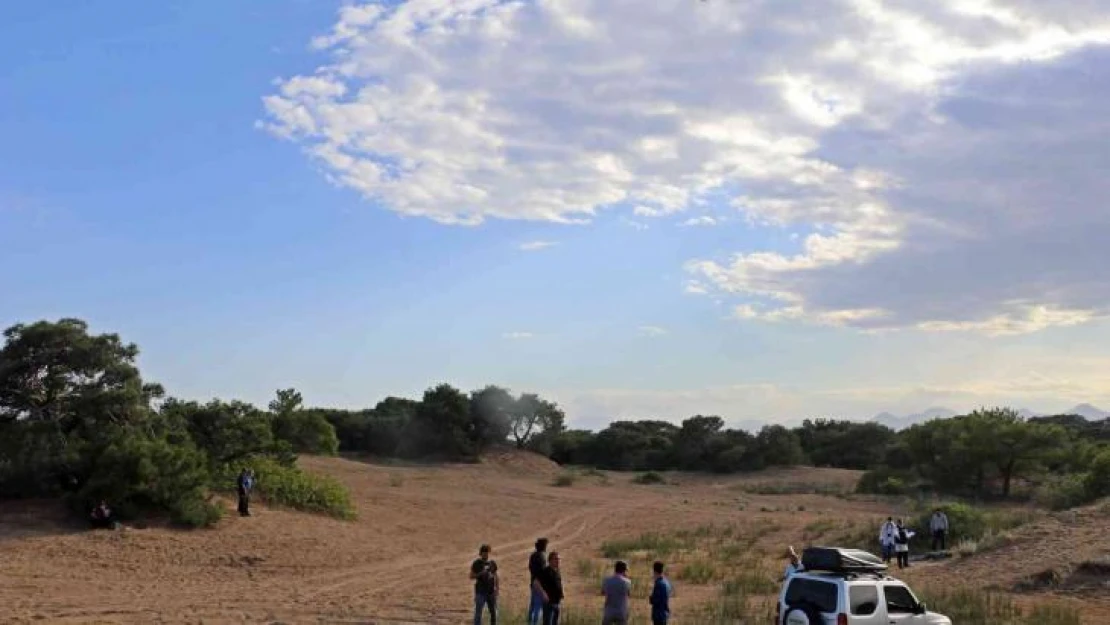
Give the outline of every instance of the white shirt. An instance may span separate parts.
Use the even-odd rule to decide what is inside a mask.
[[[882,527],[880,533],[880,544],[885,545],[890,545],[894,544],[894,540],[896,533],[896,527],[893,522],[887,521]]]

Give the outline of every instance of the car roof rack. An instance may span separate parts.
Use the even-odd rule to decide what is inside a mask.
[[[804,570],[808,572],[823,572],[841,575],[875,575],[884,576],[888,566],[878,557],[864,550],[835,547],[827,547],[816,546],[804,548],[801,558],[801,563]]]

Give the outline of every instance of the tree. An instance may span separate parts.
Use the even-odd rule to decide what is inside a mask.
[[[17,324],[4,331],[5,343],[0,352],[0,436],[4,441],[8,460],[0,464],[0,492],[29,496],[78,491],[91,476],[97,455],[118,438],[141,430],[151,416],[150,401],[162,393],[158,385],[144,385],[135,363],[139,349],[132,344],[124,344],[116,334],[90,335],[85,321],[67,318],[56,322],[41,321],[31,324]]]
[[[1057,448],[1063,445],[1066,432],[1059,426],[1025,421],[1016,411],[1006,408],[978,409],[966,418],[966,426],[972,431],[976,446],[972,453],[982,454],[985,460],[995,467],[1002,481],[1002,497],[1009,497],[1014,477],[1034,469]]]
[[[698,415],[684,420],[674,439],[674,459],[678,468],[686,470],[707,470],[712,467],[714,454],[713,445],[714,440],[724,427],[724,420],[717,416],[706,416]]]
[[[268,403],[272,417],[272,428],[275,439],[287,442],[295,452],[325,455],[335,455],[339,448],[339,442],[335,428],[325,417],[317,412],[302,410],[302,394],[291,388],[276,391],[276,399]]]
[[[564,429],[565,415],[556,403],[542,399],[536,394],[527,393],[522,395],[511,404],[509,411],[510,436],[518,449],[535,448],[538,441],[546,440],[549,446],[552,439]]]
[[[181,422],[197,446],[208,455],[215,468],[250,457],[275,454],[281,456],[286,464],[291,464],[295,460],[287,444],[283,449],[274,439],[269,416],[252,405],[237,401],[227,402],[213,400],[205,404],[171,398],[162,405],[162,412],[167,418]]]
[[[797,436],[792,430],[780,425],[769,425],[762,428],[756,437],[755,444],[763,466],[792,466],[806,463],[806,456]]]
[[[468,396],[449,384],[440,384],[425,391],[421,401],[407,427],[401,445],[404,455],[411,457],[430,456],[440,456],[457,460],[470,460],[477,456],[476,444],[467,436],[470,425],[470,400]]]
[[[481,389],[471,392],[469,413],[470,417],[469,437],[480,449],[492,444],[500,443],[504,441],[510,430],[511,412],[516,401],[512,395],[507,389],[494,385],[489,385]]]
[[[149,400],[162,392],[157,385],[144,386],[135,362],[139,349],[133,344],[124,344],[116,334],[90,335],[85,321],[67,318],[56,322],[41,321],[29,325],[19,324],[4,330],[5,346],[0,352],[0,424],[21,421],[50,423],[64,439],[73,434],[86,435],[95,433],[99,426],[107,423],[128,424],[140,421],[149,415]]]

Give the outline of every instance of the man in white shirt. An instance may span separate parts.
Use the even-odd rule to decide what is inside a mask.
[[[896,525],[892,517],[888,517],[887,521],[883,525],[880,531],[880,543],[882,551],[882,558],[885,563],[889,564],[893,556],[894,552],[895,539],[897,531]]]
[[[949,530],[949,521],[945,512],[938,508],[934,512],[930,520],[930,528],[932,535],[932,550],[937,552],[939,543],[940,550],[945,550],[947,542],[947,534]]]

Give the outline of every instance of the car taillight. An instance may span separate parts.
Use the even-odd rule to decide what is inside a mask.
[[[837,618],[837,625],[848,625],[849,621],[848,620],[848,615],[845,613],[840,613]]]

